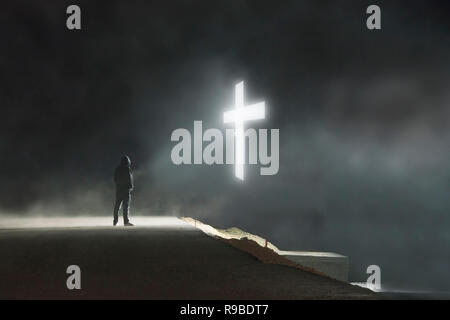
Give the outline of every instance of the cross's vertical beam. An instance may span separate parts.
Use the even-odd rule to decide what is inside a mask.
[[[224,113],[224,123],[234,123],[235,127],[235,157],[234,161],[235,167],[235,175],[239,180],[244,180],[245,150],[245,144],[244,123],[247,121],[263,119],[265,118],[265,102],[262,102],[247,106],[244,106],[244,82],[239,82],[235,88],[235,104],[234,109]]]
[[[235,176],[241,180],[244,180],[244,173],[245,151],[245,147],[244,126],[242,114],[242,109],[244,105],[244,82],[241,82],[236,85],[235,90],[235,110],[236,114],[235,119],[236,150],[235,155],[236,159],[235,166]]]

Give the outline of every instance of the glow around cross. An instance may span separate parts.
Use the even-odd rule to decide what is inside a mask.
[[[265,101],[247,106],[244,105],[244,82],[239,82],[235,88],[235,103],[234,110],[228,111],[224,113],[224,123],[235,123],[235,158],[236,156],[235,165],[235,174],[237,178],[244,180],[245,149],[244,122],[254,120],[265,119]]]
[[[199,165],[203,164],[210,165],[235,165],[235,175],[240,181],[244,180],[244,165],[248,162],[249,166],[260,164],[260,176],[275,175],[279,172],[279,129],[270,129],[270,144],[268,137],[268,129],[243,128],[246,121],[265,119],[265,102],[244,106],[244,83],[240,82],[236,87],[235,105],[233,109],[224,113],[224,123],[234,123],[235,128],[227,128],[224,133],[220,129],[210,128],[204,131],[202,121],[195,120],[193,124],[193,133],[185,128],[179,128],[174,130],[171,135],[171,141],[176,143],[171,150],[171,162],[176,165]],[[248,149],[248,157],[245,153]]]

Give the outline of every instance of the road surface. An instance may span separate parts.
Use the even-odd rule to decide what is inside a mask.
[[[0,298],[82,299],[314,299],[318,298],[341,299],[372,299],[377,297],[367,290],[289,267],[262,263],[250,255],[206,234],[190,225],[176,218],[156,218],[147,218],[141,226],[133,227],[92,226],[76,227],[63,227],[57,224],[46,227],[33,228],[17,226],[7,227],[0,225]],[[81,290],[68,290],[66,286],[67,275],[66,270],[69,265],[78,265],[81,269]]]

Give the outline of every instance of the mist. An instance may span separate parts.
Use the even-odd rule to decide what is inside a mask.
[[[131,156],[135,186],[131,207],[131,216],[189,216],[220,228],[235,226],[266,238],[283,250],[316,250],[331,251],[350,256],[350,281],[365,281],[367,265],[375,264],[381,267],[383,285],[415,289],[450,290],[449,264],[450,258],[450,163],[448,122],[450,114],[450,47],[447,3],[436,1],[410,1],[407,6],[379,0],[383,10],[383,31],[371,34],[365,27],[365,1],[286,1],[282,3],[241,1],[190,4],[180,1],[163,7],[142,1],[111,1],[106,5],[80,1],[84,28],[78,33],[68,33],[64,27],[66,3],[44,4],[34,1],[7,3],[0,15],[0,34],[4,40],[0,54],[0,94],[3,123],[0,130],[0,211],[3,216],[112,216],[114,196],[113,171],[123,153]],[[202,120],[205,128],[225,129],[223,114],[234,102],[234,84],[245,80],[246,102],[267,101],[267,119],[250,124],[254,128],[280,129],[280,170],[276,176],[259,176],[259,166],[246,166],[246,180],[242,183],[235,179],[232,166],[175,166],[170,159],[172,131],[178,128],[192,129],[194,120]]]

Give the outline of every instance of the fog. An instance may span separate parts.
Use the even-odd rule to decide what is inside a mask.
[[[64,28],[65,4],[54,5],[17,1],[0,13],[0,33],[5,40],[0,55],[2,69],[0,93],[4,121],[0,131],[0,212],[7,217],[60,216],[112,216],[114,189],[112,173],[123,153],[132,158],[135,184],[131,210],[131,216],[190,216],[217,227],[237,227],[267,238],[281,249],[332,251],[350,256],[350,281],[365,281],[367,265],[380,265],[383,285],[413,289],[450,290],[449,264],[450,258],[450,181],[449,148],[450,84],[448,4],[437,1],[411,1],[407,6],[379,1],[383,11],[383,30],[374,34],[365,29],[365,1],[288,1],[278,4],[270,2],[231,1],[208,4],[200,2],[194,7],[180,1],[163,7],[138,1],[125,2],[113,1],[103,5],[80,1],[84,28],[78,33],[70,33]],[[228,129],[222,122],[223,112],[229,110],[234,100],[234,84],[244,79],[247,102],[267,101],[267,119],[247,125],[255,128],[280,129],[280,170],[276,176],[259,176],[259,166],[246,166],[246,181],[240,182],[234,177],[233,166],[175,166],[170,160],[172,130],[179,128],[193,129],[194,120],[202,120],[204,128]]]

